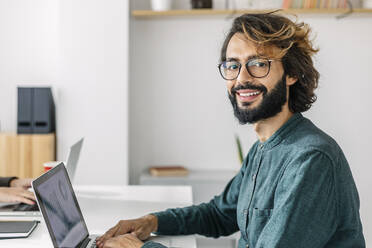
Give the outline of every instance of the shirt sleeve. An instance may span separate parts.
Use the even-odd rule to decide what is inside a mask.
[[[238,227],[236,217],[236,210],[241,183],[245,170],[246,162],[244,162],[242,168],[238,173],[227,185],[221,195],[215,196],[209,203],[203,203],[199,205],[182,208],[170,209],[162,212],[152,213],[158,217],[158,229],[157,234],[164,235],[185,235],[198,234],[210,237],[217,237],[229,235],[239,230]]]
[[[337,226],[337,199],[334,174],[334,167],[331,160],[323,153],[317,151],[303,154],[289,164],[280,180],[275,193],[274,207],[270,218],[259,236],[255,247],[260,248],[276,248],[281,247],[292,248],[321,248],[327,243],[335,231]]]
[[[11,180],[16,179],[18,178],[16,177],[0,177],[0,187],[10,187],[10,184]]]
[[[149,241],[145,243],[144,244],[142,247],[143,248],[167,248],[167,247],[159,243],[151,241]]]

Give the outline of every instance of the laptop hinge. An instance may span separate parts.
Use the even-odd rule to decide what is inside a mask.
[[[91,239],[90,240],[88,235],[87,237],[82,240],[77,246],[77,248],[83,248],[87,247],[87,246]]]

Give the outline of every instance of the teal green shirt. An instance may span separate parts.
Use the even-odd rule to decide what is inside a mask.
[[[184,208],[170,209],[163,212],[154,213],[158,218],[158,234],[167,235],[178,235],[199,234],[211,237],[217,237],[229,235],[237,231],[241,233],[238,247],[265,248],[363,248],[365,244],[359,212],[359,196],[348,163],[341,149],[333,139],[319,129],[309,120],[297,113],[264,143],[256,142],[250,150],[239,172],[228,184],[222,194],[214,197],[210,202]],[[165,247],[153,242],[148,242],[143,247],[148,248]]]

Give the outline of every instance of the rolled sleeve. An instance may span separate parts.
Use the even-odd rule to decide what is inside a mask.
[[[167,247],[159,243],[151,241],[149,241],[145,243],[144,244],[142,247],[143,248],[167,248]]]

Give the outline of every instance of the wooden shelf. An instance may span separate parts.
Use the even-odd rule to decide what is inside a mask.
[[[131,12],[133,17],[140,18],[162,17],[171,16],[190,16],[211,15],[230,15],[248,13],[266,13],[273,10],[268,9],[254,10],[250,9],[242,10],[229,10],[207,9],[195,9],[191,10],[175,10],[163,11],[141,10],[134,10]],[[338,8],[334,9],[285,9],[281,12],[291,14],[340,14],[348,12],[348,9],[341,9]],[[372,13],[372,9],[353,9],[353,13]]]

